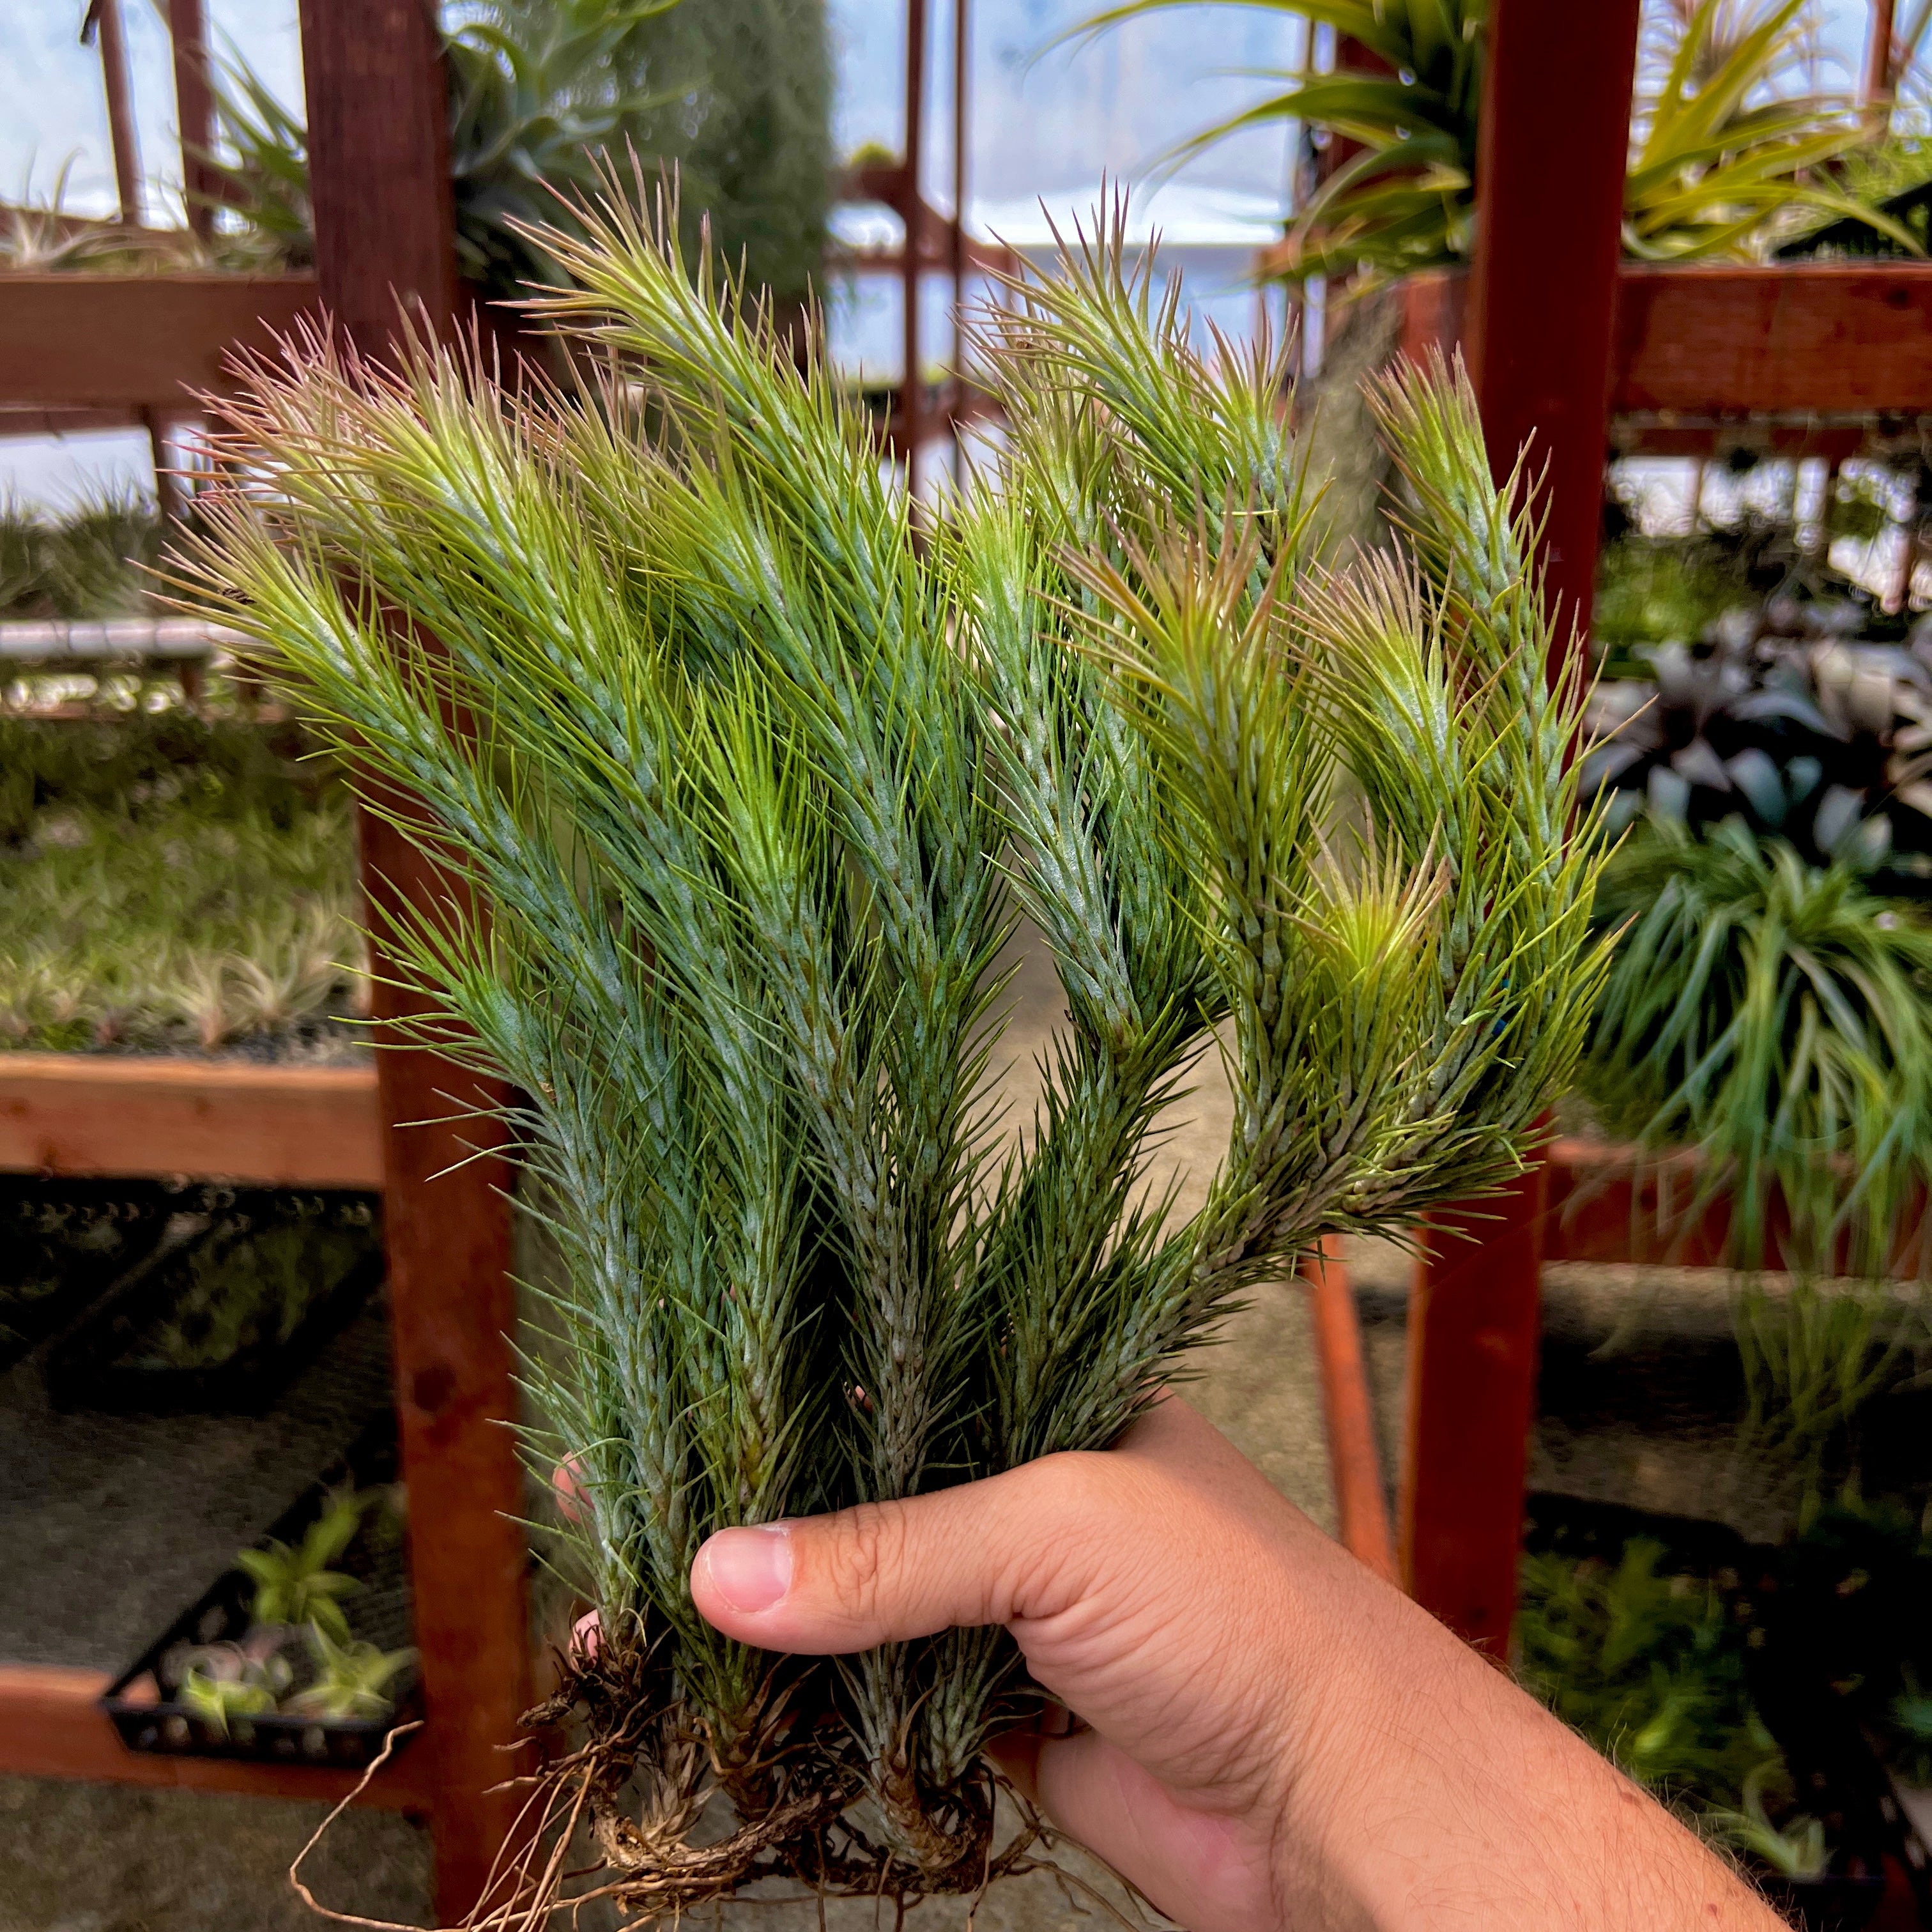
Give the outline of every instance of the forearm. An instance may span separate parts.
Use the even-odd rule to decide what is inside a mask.
[[[1342,1662],[1288,1809],[1293,1822],[1281,1838],[1283,1924],[1373,1927],[1378,1932],[1445,1932],[1465,1926],[1492,1932],[1644,1932],[1693,1926],[1712,1932],[1776,1932],[1783,1923],[1753,1890],[1684,1826],[1487,1663],[1389,1592],[1384,1642]]]

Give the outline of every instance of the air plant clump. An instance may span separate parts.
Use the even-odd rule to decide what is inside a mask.
[[[1283,365],[1270,350],[1197,358],[1175,298],[1124,274],[1117,226],[985,316],[980,344],[1009,427],[1003,464],[929,518],[892,485],[856,406],[676,248],[674,214],[616,196],[547,239],[573,286],[540,304],[604,374],[584,394],[500,388],[471,357],[423,348],[393,373],[314,335],[254,371],[226,426],[261,485],[224,498],[193,568],[324,737],[358,747],[379,810],[473,890],[393,920],[385,940],[434,1006],[413,1036],[512,1083],[520,1144],[568,1262],[548,1345],[531,1357],[538,1468],[569,1467],[583,1502],[559,1550],[597,1615],[539,1723],[578,1724],[579,1743],[548,1775],[552,1819],[590,1826],[601,1872],[573,1884],[644,1913],[674,1912],[767,1876],[898,1900],[980,1888],[1039,1850],[1032,1827],[998,1844],[987,1739],[1040,1708],[1004,1632],[960,1630],[832,1661],[761,1655],[722,1637],[694,1612],[688,1572],[712,1530],[959,1484],[1057,1450],[1106,1448],[1161,1390],[1173,1358],[1324,1232],[1386,1229],[1504,1178],[1578,1050],[1601,964],[1586,936],[1598,860],[1573,820],[1577,686],[1544,686],[1548,633],[1522,506],[1492,484],[1468,385],[1439,364],[1377,388],[1378,417],[1406,478],[1404,553],[1332,575],[1310,561],[1312,490],[1280,409]],[[1030,1130],[1003,1154],[983,1094],[1002,1019],[1000,954],[1023,915],[1057,968],[1068,1016]],[[1185,1220],[1141,1184],[1156,1115],[1214,1050],[1233,1086],[1234,1127],[1204,1207]],[[520,1862],[483,1921],[556,1904],[562,1848]],[[731,1828],[694,1832],[721,1792]]]
[[[1653,10],[1636,92],[1621,230],[1624,253],[1645,260],[1758,260],[1798,227],[1845,218],[1873,242],[1905,256],[1923,256],[1923,226],[1841,185],[1834,170],[1882,140],[1882,131],[1846,97],[1818,92],[1808,84],[1816,22],[1810,0],[1666,0]],[[1330,70],[1268,74],[1283,90],[1192,136],[1171,158],[1180,160],[1266,122],[1298,123],[1302,189],[1282,246],[1270,257],[1274,272],[1291,284],[1355,273],[1378,279],[1468,260],[1474,240],[1476,172],[1490,0],[1322,0],[1303,12],[1334,34],[1337,52]],[[1081,35],[1199,0],[1122,0],[1073,30]],[[1318,144],[1345,143],[1336,166],[1317,171]],[[1237,0],[1281,14],[1280,0]]]
[[[1810,866],[1786,842],[1760,839],[1736,817],[1700,835],[1654,815],[1644,820],[1611,861],[1599,889],[1596,920],[1618,943],[1593,1025],[1579,1086],[1609,1130],[1654,1154],[1688,1146],[1697,1156],[1673,1204],[1673,1232],[1695,1230],[1725,1202],[1726,1258],[1742,1278],[1736,1321],[1750,1401],[1749,1436],[1790,1458],[1815,1485],[1821,1456],[1867,1399],[1893,1381],[1923,1338],[1928,1179],[1932,1178],[1932,928],[1915,905],[1875,896],[1852,860]],[[1774,1294],[1760,1276],[1780,1267],[1796,1278]],[[1853,1279],[1834,1288],[1821,1284],[1844,1269]]]
[[[322,1052],[350,1051],[351,1023],[364,994],[356,848],[350,801],[332,772],[304,758],[302,740],[239,716],[195,717],[180,708],[80,719],[0,716],[0,1048],[222,1048],[244,1042]]]
[[[1917,1231],[1925,1174],[1932,1170],[1932,1022],[1924,998],[1932,977],[1932,931],[1911,907],[1873,898],[1851,866],[1807,866],[1788,845],[1759,842],[1738,820],[1726,820],[1701,839],[1670,820],[1651,820],[1610,863],[1598,896],[1598,920],[1623,935],[1595,1019],[1583,1087],[1613,1130],[1663,1144],[1696,1144],[1708,1157],[1708,1188],[1736,1196],[1731,1220],[1739,1264],[1755,1268],[1771,1258],[1774,1194],[1781,1204],[1780,1246],[1797,1265],[1826,1273],[1840,1248],[1860,1272],[1880,1276],[1899,1262],[1918,1273],[1928,1264]]]
[[[0,619],[101,619],[147,614],[152,608],[152,586],[143,570],[158,559],[164,539],[161,521],[153,499],[138,491],[110,490],[57,516],[12,499],[0,500]]]
[[[1547,1552],[1525,1558],[1522,1569],[1522,1602],[1516,1625],[1516,1676],[1526,1687],[1635,1780],[1663,1796],[1730,1817],[1743,1806],[1762,1766],[1782,1772],[1780,1749],[1750,1701],[1744,1631],[1716,1584],[1674,1564],[1662,1544],[1638,1537],[1627,1542],[1616,1563]]]
[[[296,1545],[275,1540],[238,1552],[235,1564],[252,1584],[245,1625],[236,1637],[175,1646],[164,1654],[148,1688],[151,1696],[169,1698],[218,1736],[247,1742],[246,1722],[268,1714],[332,1724],[381,1721],[395,1708],[397,1684],[417,1661],[412,1647],[389,1650],[353,1634],[344,1601],[354,1602],[364,1586],[361,1576],[332,1566],[358,1552],[364,1559],[396,1531],[397,1492],[380,1487],[358,1491],[346,1485],[332,1492]]]

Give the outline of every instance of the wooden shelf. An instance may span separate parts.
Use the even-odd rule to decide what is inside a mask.
[[[194,1176],[263,1185],[380,1190],[383,1184],[383,1146],[375,1067],[270,1066],[167,1057],[20,1052],[0,1054],[0,1169],[71,1176]]]
[[[1932,412],[1932,262],[1881,264],[1790,264],[1772,267],[1624,263],[1617,276],[1609,404],[1610,415],[1704,418],[1753,415],[1824,417]],[[1387,293],[1400,304],[1400,346],[1418,359],[1432,343],[1448,346],[1464,339],[1467,273],[1442,268],[1411,275]]]
[[[1547,1148],[1547,1194],[1541,1256],[1545,1261],[1706,1268],[1724,1268],[1731,1208],[1724,1198],[1713,1202],[1694,1227],[1681,1225],[1696,1186],[1700,1158],[1693,1148],[1651,1156],[1634,1148],[1576,1136],[1556,1139]],[[1766,1216],[1766,1265],[1782,1266],[1781,1239],[1790,1225],[1780,1200],[1774,1196]],[[1914,1272],[1909,1253],[1894,1257],[1894,1272],[1907,1276]],[[1834,1264],[1840,1274],[1848,1267],[1849,1254],[1841,1252]],[[1907,1215],[1905,1240],[1909,1244],[1917,1216]]]
[[[112,1681],[104,1673],[69,1668],[0,1665],[0,1773],[232,1795],[265,1796],[334,1803],[348,1796],[361,1774],[298,1765],[134,1752],[125,1747],[98,1702]],[[376,1777],[358,1802],[380,1808],[428,1813],[434,1796],[427,1732],[416,1737]]]
[[[193,392],[227,388],[226,358],[236,350],[265,350],[319,303],[316,282],[309,275],[259,277],[216,273],[111,275],[76,272],[0,272],[0,402],[12,408],[180,410]]]

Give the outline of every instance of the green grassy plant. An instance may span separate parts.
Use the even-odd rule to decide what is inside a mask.
[[[135,490],[106,492],[62,516],[53,517],[11,500],[0,504],[0,620],[50,618],[89,620],[151,614],[154,580],[143,572],[158,560],[163,540],[160,521],[152,498]]]
[[[1808,42],[1810,0],[1688,0],[1664,13],[1653,31],[1653,74],[1639,88],[1622,229],[1626,253],[1645,260],[1754,259],[1802,219],[1856,214],[1876,224],[1904,253],[1924,252],[1910,229],[1851,196],[1833,178],[1832,166],[1875,137],[1847,100],[1813,93],[1781,93]],[[1175,158],[1199,152],[1240,130],[1276,121],[1302,122],[1360,149],[1316,188],[1290,222],[1288,280],[1365,271],[1385,276],[1467,260],[1472,242],[1486,0],[1240,0],[1328,26],[1382,64],[1288,76],[1284,91],[1190,139]],[[1086,33],[1195,0],[1130,0],[1084,22]]]
[[[679,170],[687,247],[695,246],[702,225],[727,259],[743,266],[749,287],[793,302],[806,296],[824,258],[831,187],[830,52],[821,0],[456,0],[442,9],[458,254],[464,276],[490,296],[514,300],[556,274],[554,256],[530,243],[529,224],[562,220],[568,200],[592,188],[606,156]],[[305,126],[238,60],[217,77],[223,152],[209,158],[222,178],[224,220],[291,266],[313,256]]]
[[[178,710],[84,721],[0,717],[0,1048],[219,1048],[356,1011],[362,1000],[360,908],[350,803],[326,771],[291,762],[295,742],[248,720],[200,719]]]
[[[308,1316],[368,1251],[368,1236],[350,1228],[317,1225],[308,1220],[278,1220],[254,1223],[242,1220],[200,1244],[190,1252],[180,1291],[162,1318],[136,1339],[118,1360],[122,1366],[158,1373],[188,1372],[224,1365],[253,1350],[274,1348],[290,1340]],[[303,1622],[310,1618],[286,1616],[278,1621]]]
[[[368,1642],[338,1642],[318,1624],[311,1624],[308,1634],[315,1672],[314,1681],[287,1700],[283,1708],[290,1715],[313,1717],[325,1721],[378,1721],[390,1715],[395,1705],[389,1686],[416,1661],[417,1652],[412,1647],[386,1652]]]
[[[1913,910],[1870,896],[1852,866],[1806,867],[1787,847],[1760,843],[1733,820],[1700,838],[1669,821],[1650,820],[1619,850],[1604,874],[1596,909],[1599,925],[1623,935],[1592,1026],[1584,1086],[1612,1131],[1657,1147],[1694,1144],[1707,1156],[1703,1190],[1731,1196],[1736,1258],[1747,1268],[1762,1264],[1776,1194],[1791,1223],[1781,1240],[1798,1266],[1822,1272],[1841,1245],[1858,1272],[1883,1274],[1924,1208],[1917,1196],[1932,1164],[1932,930]]]
[[[1469,388],[1440,367],[1376,391],[1412,526],[1401,555],[1335,577],[1312,562],[1312,494],[1280,406],[1282,368],[1266,350],[1203,363],[1174,305],[1124,274],[1116,230],[987,318],[982,348],[1010,425],[1004,470],[928,520],[892,488],[855,406],[680,251],[666,210],[644,223],[617,196],[548,242],[571,284],[548,308],[623,373],[582,397],[501,394],[464,360],[429,352],[386,374],[319,340],[232,406],[229,433],[275,488],[225,500],[200,569],[321,729],[422,804],[378,808],[468,873],[489,919],[425,910],[390,936],[435,1007],[421,1032],[527,1096],[514,1118],[568,1264],[532,1366],[539,1470],[568,1461],[585,1504],[556,1552],[599,1615],[553,1709],[588,1726],[552,1796],[596,1820],[614,1898],[674,1912],[771,1872],[869,1896],[973,1891],[1026,1862],[1028,1838],[996,1846],[987,1738],[1037,1706],[1003,1633],[955,1632],[837,1664],[756,1655],[718,1636],[692,1609],[688,1566],[711,1528],[961,1482],[1058,1449],[1105,1448],[1162,1386],[1171,1359],[1325,1231],[1384,1229],[1502,1179],[1578,1049],[1600,963],[1586,939],[1596,848],[1571,832],[1577,688],[1545,690],[1548,622],[1524,562],[1528,514],[1493,486]],[[980,1096],[1003,1018],[999,956],[1022,911],[1053,958],[1070,1016],[1030,1130],[1006,1152]],[[1235,1125],[1204,1207],[1187,1218],[1140,1185],[1157,1116],[1206,1051],[1227,1066]],[[691,1841],[714,1785],[736,1810],[723,1838]]]
[[[296,1546],[272,1539],[265,1549],[250,1548],[238,1552],[235,1562],[255,1585],[250,1615],[253,1624],[308,1626],[338,1646],[347,1646],[351,1640],[341,1600],[362,1587],[356,1578],[331,1568],[353,1544],[364,1523],[364,1500],[351,1492],[334,1496]]]
[[[1795,1281],[1777,1293],[1748,1282],[1738,1306],[1738,1331],[1751,1401],[1750,1433],[1817,1479],[1819,1459],[1866,1398],[1889,1381],[1923,1329],[1922,1298],[1899,1295],[1882,1279],[1900,1269],[1922,1279],[1929,1266],[1924,1222],[1932,1160],[1932,929],[1914,908],[1870,895],[1850,863],[1808,867],[1788,845],[1760,842],[1734,819],[1700,836],[1668,820],[1642,823],[1611,862],[1598,892],[1598,922],[1622,937],[1594,1022],[1580,1086],[1610,1131],[1652,1150],[1694,1147],[1701,1164],[1682,1202],[1682,1226],[1695,1228],[1715,1202],[1728,1200],[1730,1258],[1747,1278],[1771,1264],[1795,1270]],[[1856,1279],[1826,1285],[1841,1259]]]
[[[1515,1634],[1517,1676],[1527,1688],[1639,1783],[1663,1797],[1731,1814],[1745,1807],[1753,1778],[1766,1762],[1781,1771],[1780,1750],[1752,1706],[1746,1684],[1744,1634],[1731,1620],[1720,1593],[1702,1577],[1659,1572],[1667,1553],[1660,1543],[1638,1538],[1627,1544],[1616,1564],[1551,1553],[1526,1558]]]

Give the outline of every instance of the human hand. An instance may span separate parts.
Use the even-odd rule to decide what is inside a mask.
[[[711,1623],[749,1645],[794,1653],[850,1652],[959,1625],[1003,1623],[1013,1633],[1034,1678],[1090,1728],[1062,1738],[1010,1738],[999,1757],[1058,1828],[1100,1856],[1192,1932],[1265,1932],[1284,1925],[1631,1932],[1694,1925],[1708,1932],[1771,1932],[1780,1922],[1691,1835],[1453,1635],[1330,1541],[1184,1402],[1167,1400],[1106,1454],[1056,1455],[979,1483],[826,1516],[714,1534],[694,1564],[693,1598]]]

